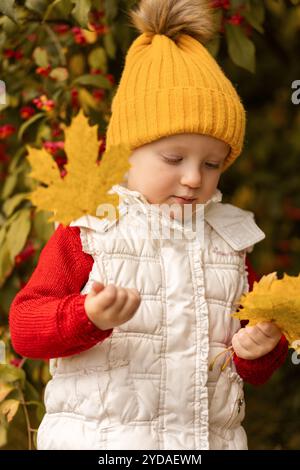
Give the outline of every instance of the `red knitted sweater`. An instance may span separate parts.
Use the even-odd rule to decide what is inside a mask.
[[[87,281],[93,264],[92,256],[83,252],[80,237],[80,227],[64,227],[60,224],[41,252],[38,263],[28,282],[15,297],[10,307],[9,320],[12,344],[16,352],[24,357],[45,359],[75,355],[92,347],[109,336],[113,330],[100,331],[87,317],[84,307],[85,296],[79,293]],[[234,361],[238,372],[244,380],[255,385],[261,384],[267,381],[274,371],[285,361],[288,349],[286,340],[283,335],[280,341],[273,351],[256,360],[244,360],[234,355]],[[256,277],[248,260],[247,261],[250,289]]]

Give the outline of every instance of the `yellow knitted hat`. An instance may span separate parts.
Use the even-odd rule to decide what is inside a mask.
[[[219,139],[230,145],[231,151],[225,162],[223,173],[239,155],[242,151],[245,129],[245,111],[238,95],[231,82],[226,77],[218,64],[202,43],[212,38],[215,32],[213,9],[208,0],[141,0],[138,9],[130,13],[133,23],[142,34],[133,42],[127,53],[124,70],[115,96],[112,103],[112,115],[107,129],[106,146],[108,150],[113,146],[124,144],[133,150],[145,144],[167,136],[182,133],[191,133],[206,134]]]

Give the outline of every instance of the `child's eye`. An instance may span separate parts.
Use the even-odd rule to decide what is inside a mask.
[[[172,158],[167,158],[167,157],[163,155],[164,160],[171,164],[175,164],[181,161],[182,159],[183,158],[179,158],[175,159],[177,158],[175,157],[171,159]]]
[[[214,164],[207,162],[206,161],[206,166],[211,169],[219,169],[220,167],[220,165],[218,164]]]

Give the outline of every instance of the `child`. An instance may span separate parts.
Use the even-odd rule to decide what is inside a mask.
[[[120,195],[123,209],[138,205],[142,211],[137,218],[128,210],[117,223],[92,216],[81,217],[65,228],[60,224],[42,251],[38,264],[28,283],[16,296],[10,310],[11,337],[15,350],[22,355],[34,358],[49,358],[52,377],[45,390],[46,413],[38,431],[38,449],[247,449],[247,437],[241,424],[245,413],[243,380],[256,384],[264,383],[286,358],[287,342],[279,329],[271,323],[261,323],[254,327],[241,328],[240,322],[231,316],[242,293],[249,291],[247,255],[265,236],[256,224],[252,213],[221,202],[222,194],[217,188],[220,176],[240,154],[244,139],[245,113],[236,91],[202,43],[213,35],[213,22],[209,2],[197,0],[142,0],[131,18],[141,33],[129,49],[122,77],[112,105],[112,114],[107,133],[107,148],[124,143],[132,147],[131,166],[125,184],[115,184],[111,190]],[[199,207],[204,210],[204,239],[189,237],[190,231],[174,217],[169,218],[161,212],[161,220],[182,238],[142,238],[137,235],[137,229],[146,223],[156,204],[182,207],[182,203],[191,204],[195,215]],[[235,353],[227,367],[221,370],[226,354],[219,355],[213,368],[209,371],[209,363],[232,344]]]

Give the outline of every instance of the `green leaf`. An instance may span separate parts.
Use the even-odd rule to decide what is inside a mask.
[[[103,38],[104,46],[106,50],[107,54],[111,59],[115,59],[116,55],[116,45],[113,38],[111,31],[110,31],[106,34],[105,34]]]
[[[1,21],[0,26],[0,30],[3,29],[3,33],[5,33],[5,37],[7,38],[11,36],[18,31],[19,28],[17,23],[12,20],[7,16],[2,16],[4,17],[0,18]]]
[[[10,196],[16,186],[18,177],[16,173],[11,173],[13,174],[9,174],[8,177],[6,177],[2,190],[1,199],[5,200],[6,199]]]
[[[14,386],[7,383],[1,381],[0,384],[0,402],[4,400],[14,389]]]
[[[30,213],[30,209],[26,208],[27,209],[22,209],[18,211],[18,217],[14,221],[9,227],[7,231],[7,244],[10,254],[12,263],[14,262],[15,256],[21,252],[24,247],[28,237],[30,231],[31,225]]]
[[[16,19],[15,12],[14,8],[15,0],[5,0],[0,3],[0,12],[5,15],[9,17],[14,23],[16,23]]]
[[[6,216],[10,216],[16,208],[28,195],[28,193],[18,193],[20,194],[16,194],[10,198],[4,201],[2,208]]]
[[[41,377],[42,381],[43,384],[47,384],[50,379],[52,378],[49,368],[49,363],[44,363],[42,367]]]
[[[37,405],[42,406],[42,403],[39,401],[40,397],[39,393],[29,380],[26,380],[24,390],[24,395],[26,396],[26,400],[30,400],[36,402],[34,403],[38,402]],[[40,368],[44,366],[43,365],[39,365],[38,361],[34,360],[35,361],[27,361],[27,366],[29,365],[29,364],[36,369],[38,369],[40,374]],[[28,372],[29,367],[27,367],[26,371],[27,377],[30,377],[30,374]]]
[[[74,79],[71,85],[72,86],[76,84],[83,85],[88,85],[97,87],[102,88],[109,89],[113,88],[109,80],[103,76],[101,75],[94,75],[86,74]]]
[[[17,219],[19,215],[18,211],[16,212],[7,219],[5,224],[7,228]]]
[[[45,408],[46,407],[37,407],[36,410],[36,416],[39,422],[41,422],[44,416],[46,411]]]
[[[28,18],[30,15],[30,13],[24,6],[16,4],[15,9],[15,14],[18,25],[25,25],[27,22]]]
[[[7,443],[7,430],[5,426],[0,423],[0,448],[6,445]]]
[[[262,25],[264,21],[265,16],[265,12],[263,2],[255,0],[251,0],[251,5],[248,5],[246,9],[243,11],[243,15],[251,26],[259,32],[263,34],[264,33],[264,29]]]
[[[62,67],[53,68],[49,75],[51,78],[56,80],[60,82],[68,79],[68,71],[66,68]],[[59,91],[61,91],[60,89]]]
[[[102,70],[106,73],[107,73],[107,58],[105,49],[101,47],[99,47],[92,50],[88,57],[88,62],[90,66],[90,67],[95,68]]]
[[[6,231],[5,226],[2,226],[0,230],[0,245],[1,247],[3,242],[4,242],[6,235]]]
[[[1,307],[3,311],[4,312],[5,312],[7,316],[9,313],[10,307],[13,300],[20,288],[20,284],[19,279],[20,278],[15,275],[11,275],[7,280],[5,285],[5,289],[2,289],[1,296]],[[0,387],[1,389],[1,384]]]
[[[259,32],[263,34],[264,33],[264,29],[263,27],[258,21],[253,12],[246,12],[245,11],[244,16],[249,24],[255,29]]]
[[[35,122],[43,117],[45,117],[45,114],[43,113],[39,113],[33,116],[22,124],[20,128],[17,136],[19,141],[21,141],[26,130]]]
[[[5,242],[1,244],[0,257],[0,287],[2,287],[6,280],[8,276],[10,276],[14,266],[14,264],[11,260],[10,254],[6,241]],[[0,376],[0,381],[1,379],[1,374]]]
[[[25,5],[28,9],[38,13],[41,15],[43,15],[47,6],[47,0],[26,0]]]
[[[98,105],[95,99],[91,93],[86,89],[84,88],[80,88],[79,90],[79,94],[78,96],[80,104],[86,114],[90,114],[90,109],[88,108],[98,109]]]
[[[72,3],[75,4],[75,5],[72,11],[72,15],[83,28],[88,28],[89,13],[91,9],[91,0],[72,0]]]
[[[24,147],[20,147],[12,158],[9,165],[9,172],[12,173],[14,172],[17,167],[18,164],[21,157],[26,155],[26,151]]]
[[[34,215],[33,224],[33,229],[36,236],[41,242],[46,243],[49,239],[53,233],[54,231],[53,223],[51,223],[47,222],[50,217],[53,213],[46,211],[38,211],[40,212],[35,211]]]
[[[113,22],[113,21],[116,17],[118,13],[118,0],[105,0],[104,6],[104,10],[107,18],[109,22]]]
[[[265,18],[265,7],[264,2],[263,2],[260,0],[251,0],[251,11],[255,12],[255,16],[259,24],[261,24],[264,22]]]
[[[33,57],[36,63],[39,67],[48,67],[49,63],[48,57],[46,49],[45,49],[41,47],[36,47],[33,53]]]
[[[240,27],[236,25],[226,24],[225,27],[227,42],[228,49],[229,55],[232,61],[237,65],[253,73],[255,72],[255,47],[252,41],[247,38],[242,31]]]
[[[12,383],[17,381],[21,381],[22,387],[22,389],[25,384],[25,382],[26,376],[24,370],[21,368],[15,367],[9,364],[0,364],[0,380],[4,382]]]
[[[50,18],[56,18],[61,20],[64,19],[68,18],[70,14],[73,7],[71,0],[55,0],[54,2],[49,5],[44,16],[43,21],[45,21]]]

